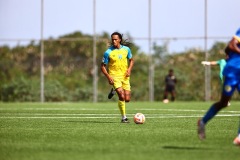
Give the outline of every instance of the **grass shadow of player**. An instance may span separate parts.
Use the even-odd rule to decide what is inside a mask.
[[[195,147],[181,146],[164,146],[161,148],[165,149],[178,150],[209,150],[209,148]]]

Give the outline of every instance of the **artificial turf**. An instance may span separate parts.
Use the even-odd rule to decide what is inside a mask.
[[[237,134],[240,112],[240,102],[231,102],[231,106],[223,110],[213,119],[209,122],[206,128],[207,139],[204,141],[200,141],[197,136],[196,126],[198,118],[204,115],[211,104],[210,102],[177,102],[165,104],[161,102],[132,102],[127,104],[127,115],[131,122],[127,124],[120,123],[121,118],[117,106],[117,102],[105,103],[4,103],[0,103],[0,160],[44,160],[48,159],[69,160],[77,159],[90,160],[146,160],[157,159],[170,160],[203,159],[220,160],[239,159],[240,155],[240,147],[235,146],[231,143]],[[132,119],[136,112],[144,113],[147,121],[143,124],[135,124]]]

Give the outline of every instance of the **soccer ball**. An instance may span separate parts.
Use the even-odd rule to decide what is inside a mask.
[[[143,124],[145,122],[145,118],[144,114],[140,113],[136,113],[134,116],[134,122],[137,124]]]
[[[163,102],[164,103],[169,103],[169,100],[168,99],[164,99]]]

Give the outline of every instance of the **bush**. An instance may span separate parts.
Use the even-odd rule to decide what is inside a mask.
[[[32,101],[36,101],[40,98],[37,98],[39,94],[40,93],[36,93],[36,89],[34,86],[32,81],[28,80],[24,79],[26,78],[21,77],[20,79],[17,79],[13,81],[8,84],[4,84],[1,89],[1,97],[2,101],[8,102],[11,101],[17,102]]]

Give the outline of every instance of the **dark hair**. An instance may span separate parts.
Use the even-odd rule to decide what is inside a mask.
[[[113,35],[118,35],[118,37],[119,37],[121,41],[120,40],[120,44],[126,46],[130,48],[132,45],[132,43],[127,40],[129,39],[125,39],[125,40],[121,37],[123,37],[123,34],[121,34],[118,32],[114,32],[111,34],[111,38]],[[114,43],[110,42],[110,46],[113,46],[113,44]]]

